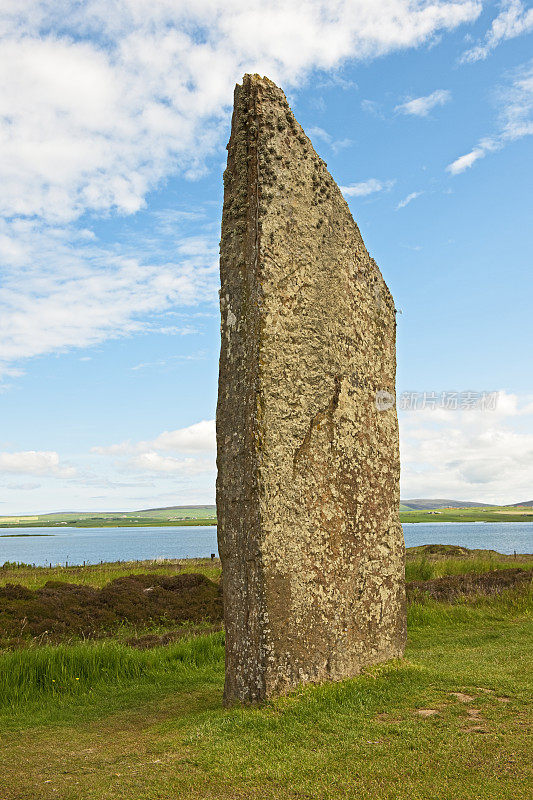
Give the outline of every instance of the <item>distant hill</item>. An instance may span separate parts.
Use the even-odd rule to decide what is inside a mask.
[[[144,509],[136,511],[78,512],[58,512],[38,515],[0,516],[0,526],[16,527],[57,526],[71,525],[85,527],[153,525],[209,525],[216,524],[216,506],[212,504],[182,505]],[[406,515],[403,521],[418,522],[423,520],[426,513],[439,513],[442,520],[459,521],[466,519],[507,522],[533,518],[533,501],[526,501],[506,506],[500,506],[470,501],[459,501],[451,499],[439,499],[416,498],[401,501],[399,511]]]
[[[474,508],[472,507],[496,508],[497,506],[490,504],[467,501],[460,501],[445,499],[413,499],[409,500],[401,500],[401,505],[413,510],[422,510],[444,508]]]
[[[29,524],[74,524],[81,523],[85,525],[118,522],[124,523],[128,521],[135,523],[148,520],[165,522],[194,520],[199,519],[213,519],[216,515],[216,505],[204,505],[176,506],[162,508],[157,508],[134,511],[124,511],[58,512],[29,516],[0,516],[0,524],[17,524],[21,525],[25,522]]]
[[[193,509],[197,510],[200,509],[207,510],[211,512],[216,510],[216,505],[187,505],[185,506],[177,506],[161,507],[146,509],[139,510],[138,512],[128,512],[131,513],[146,513],[156,511],[163,511],[186,510]]]

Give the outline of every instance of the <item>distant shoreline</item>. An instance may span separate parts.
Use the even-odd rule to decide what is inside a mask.
[[[38,528],[54,529],[59,532],[63,529],[76,528],[133,528],[166,527],[217,527],[217,520],[211,517],[206,519],[182,520],[111,520],[72,521],[60,523],[46,521],[40,522],[34,522],[0,523],[0,530],[10,530]],[[399,512],[400,523],[463,523],[486,522],[498,523],[525,522],[533,522],[533,513],[519,513],[484,511],[458,509],[442,511],[423,511]],[[11,536],[50,536],[55,534],[14,534],[0,533],[0,538]]]
[[[179,520],[175,521],[156,521],[136,522],[126,520],[109,522],[105,521],[83,522],[56,523],[50,522],[12,523],[14,524],[0,523],[0,530],[14,530],[22,528],[51,528],[59,531],[63,529],[74,528],[89,528],[154,527],[197,527],[216,526],[217,522],[211,518],[204,520],[200,519],[183,521]],[[51,534],[41,534],[46,536]],[[5,534],[1,534],[0,538]]]
[[[38,514],[12,514],[0,515],[0,529],[5,531],[36,528],[59,530],[66,528],[132,528],[217,526],[216,504],[203,505],[179,505],[129,511],[120,510],[100,511],[63,511]],[[422,499],[413,500],[401,500],[398,508],[399,518],[402,523],[477,522],[524,522],[533,521],[533,500],[514,505],[482,505],[476,502],[467,503],[450,499]]]

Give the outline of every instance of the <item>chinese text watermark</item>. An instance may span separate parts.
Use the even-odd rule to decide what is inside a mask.
[[[471,410],[494,411],[497,407],[499,392],[495,391],[469,391],[443,391],[439,392],[431,391],[403,391],[398,398],[398,409],[408,411],[433,410],[456,410],[460,411]],[[385,411],[394,407],[394,397],[389,391],[378,390],[375,398],[376,406],[379,411]]]

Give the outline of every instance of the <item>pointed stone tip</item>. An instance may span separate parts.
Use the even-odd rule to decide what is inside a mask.
[[[262,76],[257,73],[245,73],[243,76],[243,84],[246,83],[252,84],[263,83],[268,84],[266,85],[277,86],[274,82],[266,76]]]
[[[244,73],[241,84],[236,85],[236,90],[243,89],[249,91],[260,87],[264,89],[274,90],[275,92],[279,93],[285,97],[283,91],[276,83],[266,76],[262,76],[257,73]]]

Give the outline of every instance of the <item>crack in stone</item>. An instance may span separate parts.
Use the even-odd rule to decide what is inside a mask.
[[[318,428],[324,420],[327,420],[330,428],[330,433],[329,438],[331,443],[333,436],[333,414],[338,407],[342,381],[341,376],[334,376],[334,390],[331,398],[327,406],[316,413],[311,419],[303,441],[295,451],[293,458],[293,474],[295,474],[299,462],[304,455],[308,454],[313,431]]]

